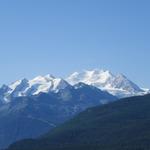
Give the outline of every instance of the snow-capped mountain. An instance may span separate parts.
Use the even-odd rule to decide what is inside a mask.
[[[121,97],[125,97],[135,95],[144,94],[145,90],[140,88],[134,83],[121,74],[117,75],[112,74],[110,71],[96,70],[90,71],[85,71],[81,73],[74,73],[65,80],[61,78],[57,78],[51,75],[41,76],[36,77],[30,80],[26,79],[19,80],[9,85],[3,85],[0,89],[0,128],[0,132],[2,136],[0,138],[0,148],[6,148],[10,144],[18,140],[26,138],[34,138],[44,133],[74,116],[75,115],[90,107],[101,105],[115,101],[118,99],[116,96]]]
[[[10,144],[19,140],[29,138],[34,138],[38,137],[52,129],[65,121],[72,118],[75,115],[81,112],[90,107],[101,105],[112,102],[118,99],[107,92],[102,91],[97,88],[83,83],[79,83],[74,86],[68,86],[64,88],[67,84],[65,81],[57,79],[51,79],[51,82],[56,85],[54,86],[47,85],[47,89],[44,85],[49,83],[45,82],[45,77],[39,77],[34,80],[26,82],[26,80],[19,82],[19,81],[9,86],[12,88],[14,87],[15,96],[22,94],[25,94],[25,89],[29,88],[30,84],[36,85],[40,82],[40,88],[32,93],[37,94],[38,92],[43,91],[47,92],[52,89],[49,93],[41,93],[37,95],[21,97],[12,97],[9,102],[1,105],[0,106],[0,149],[4,149]],[[4,91],[8,89],[8,87],[3,87]],[[48,76],[48,81],[50,80]]]
[[[130,96],[146,94],[149,90],[148,91],[141,88],[137,85],[131,81],[125,76],[121,74],[118,74],[116,75],[107,70],[100,70],[97,69],[93,70],[89,70],[81,72],[76,72],[70,75],[66,80],[72,85],[77,84],[75,83],[81,82],[86,83],[86,84],[95,86],[102,90],[104,90],[112,94],[113,95],[117,96],[121,98],[122,97],[126,97]]]
[[[5,103],[9,102],[12,98],[16,97],[25,96],[37,95],[40,93],[47,93],[52,92],[56,93],[60,90],[67,88],[65,87],[70,87],[81,82],[90,85],[94,86],[104,91],[106,91],[115,96],[119,97],[119,98],[145,94],[149,92],[149,90],[141,88],[137,85],[131,81],[125,76],[121,74],[116,75],[107,70],[106,71],[102,70],[93,70],[80,72],[76,72],[71,75],[65,80],[61,78],[57,78],[52,75],[40,76],[38,76],[30,80],[26,79],[24,79],[16,81],[9,85],[3,85],[0,89],[0,102]]]
[[[55,77],[51,75],[47,75],[45,76],[40,76],[33,78],[35,79],[29,80],[25,79],[19,80],[7,86],[8,85],[3,85],[0,89],[0,99],[4,102],[9,102],[12,97],[28,96],[32,95],[36,95],[42,92],[42,93],[57,92],[61,89],[63,89],[70,85],[64,80],[60,78],[55,78]]]

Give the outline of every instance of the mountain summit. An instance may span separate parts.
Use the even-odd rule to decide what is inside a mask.
[[[69,83],[73,85],[79,82],[81,82],[85,83],[89,85],[92,85],[102,90],[104,90],[116,96],[121,98],[122,97],[127,97],[137,95],[141,95],[146,93],[146,91],[141,88],[137,85],[131,81],[125,76],[122,74],[118,74],[116,75],[112,73],[108,70],[100,70],[96,69],[94,70],[88,70],[81,72],[76,72],[72,74],[66,79]]]
[[[30,80],[24,79],[16,81],[11,84],[7,86],[6,84],[5,86],[3,85],[0,89],[0,95],[1,101],[6,103],[10,101],[11,98],[25,96],[38,95],[40,93],[58,92],[58,91],[67,87],[68,85],[69,87],[69,83],[68,83],[64,80],[60,78],[57,78],[53,76],[48,74],[49,75],[43,76],[38,76]]]

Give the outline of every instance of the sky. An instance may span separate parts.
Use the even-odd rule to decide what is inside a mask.
[[[103,69],[110,70],[115,73],[122,73],[142,87],[150,88],[150,38],[150,0],[77,0],[1,0],[0,3],[0,78],[0,84],[7,84],[11,82],[25,77],[29,79],[39,75],[52,74],[59,77],[65,77],[72,73],[72,72],[98,68]]]

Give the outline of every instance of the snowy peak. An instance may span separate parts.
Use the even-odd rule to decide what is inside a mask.
[[[19,80],[18,80],[7,86],[8,85],[3,85],[0,89],[0,99],[5,102],[9,102],[9,100],[13,97],[27,96],[36,95],[40,93],[58,92],[60,90],[65,88],[70,85],[64,80],[60,78],[57,78],[53,76],[48,74],[49,75],[43,76],[38,76],[30,80],[25,79]]]
[[[64,80],[60,78],[57,78],[53,76],[48,74],[49,75],[44,76],[40,76],[36,77],[28,82],[29,85],[28,90],[29,92],[29,89],[33,89],[31,93],[30,94],[30,95],[34,95],[38,94],[42,92],[47,93],[51,91],[56,92],[57,92],[61,89],[62,89],[66,88],[69,84]]]
[[[101,70],[87,70],[85,71],[84,71],[80,73],[76,72],[69,76],[67,79],[68,82],[73,85],[78,83],[81,82],[91,85],[95,85],[100,84],[98,85],[103,87],[103,85],[107,84],[108,81],[114,77],[112,73],[110,71],[106,70],[107,71]]]
[[[82,82],[87,84],[91,84],[95,83],[93,84],[100,83],[102,85],[109,81],[109,78],[110,80],[113,76],[111,72],[107,70],[106,71],[102,70],[98,70],[94,69],[96,70],[87,70],[80,73],[76,72],[69,76],[67,79],[68,82],[73,85],[79,82]]]
[[[86,84],[95,86],[102,90],[104,90],[116,96],[120,97],[124,97],[136,95],[141,94],[145,91],[139,87],[134,83],[127,78],[127,77],[122,74],[120,74],[116,75],[112,73],[108,70],[100,70],[96,69],[94,70],[87,70],[80,73],[76,72],[69,76],[66,80],[72,85],[74,85],[80,82],[82,82]]]
[[[114,89],[115,88],[129,91],[133,93],[139,92],[143,92],[143,90],[136,85],[136,84],[131,81],[125,76],[122,74],[117,74],[112,83]]]

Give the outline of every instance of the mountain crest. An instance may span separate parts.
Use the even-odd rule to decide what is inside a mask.
[[[5,102],[9,102],[11,98],[12,97],[29,96],[33,95],[37,95],[40,93],[47,93],[52,92],[56,93],[60,90],[62,90],[68,87],[74,86],[76,88],[82,87],[88,85],[90,85],[98,88],[104,91],[106,91],[115,96],[119,97],[119,98],[132,96],[136,95],[140,95],[148,93],[148,90],[141,89],[140,87],[133,82],[129,80],[126,76],[122,74],[118,74],[116,75],[112,73],[112,72],[108,70],[103,70],[95,69],[93,70],[85,70],[81,72],[75,72],[72,74],[65,80],[61,78],[57,78],[54,76],[50,74],[48,74],[44,76],[38,76],[30,80],[26,79],[26,78],[19,80],[18,80],[7,86],[8,85],[3,85],[0,89],[0,100]]]
[[[95,86],[99,88],[100,89],[107,91],[113,95],[120,97],[126,97],[136,95],[140,95],[145,93],[146,92],[137,85],[128,79],[125,75],[121,74],[118,74],[116,75],[112,73],[108,70],[101,70],[95,69],[93,70],[88,70],[81,72],[76,72],[69,76],[66,80],[72,85],[74,85],[80,82],[82,82],[86,84]]]
[[[34,95],[38,95],[40,93],[59,92],[58,91],[67,87],[68,85],[69,87],[69,83],[68,83],[64,80],[60,78],[57,78],[52,75],[49,74],[45,76],[38,76],[30,80],[26,79],[26,78],[19,80],[18,80],[7,86],[6,84],[5,86],[3,85],[0,89],[0,95],[1,93],[0,99],[5,102],[9,102],[12,97],[29,96]]]

